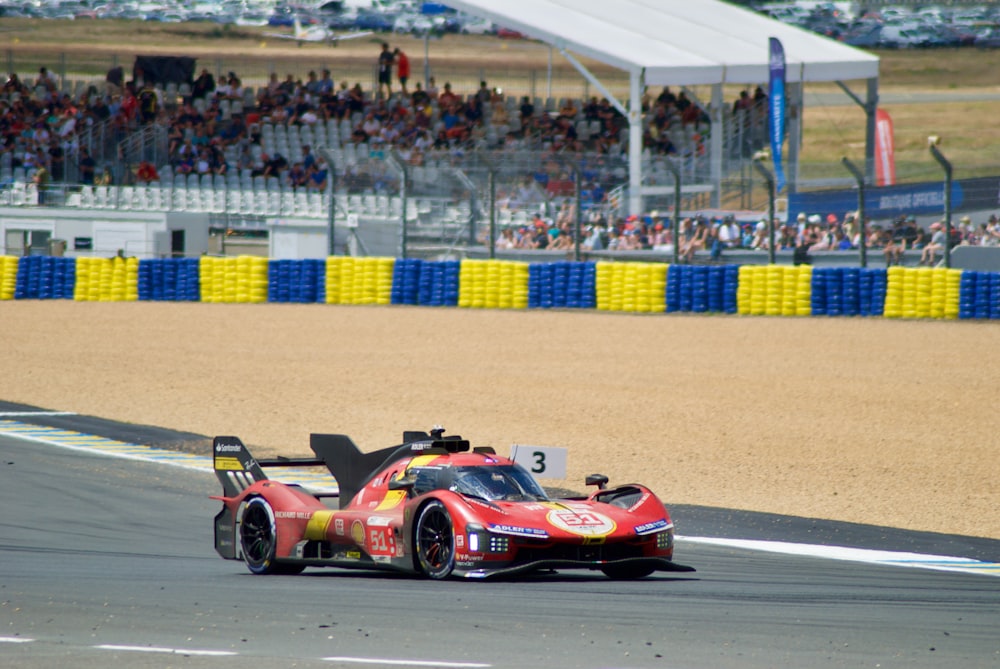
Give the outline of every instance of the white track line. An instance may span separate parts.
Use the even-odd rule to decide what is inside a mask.
[[[13,417],[47,416],[73,416],[78,414],[71,412],[49,411],[12,411],[10,412],[0,412],[0,418]]]
[[[399,659],[377,658],[349,657],[334,656],[321,658],[325,661],[344,663],[402,666],[431,667],[480,669],[492,667],[492,664],[476,663],[468,663],[441,661],[428,661]]]
[[[1000,576],[1000,564],[980,561],[969,558],[833,546],[827,546],[770,541],[678,536],[676,540],[696,543],[783,554],[902,567],[908,567],[996,576]]]
[[[12,637],[0,637],[0,643],[30,643],[36,640],[32,638]]]
[[[239,654],[234,651],[207,650],[160,647],[123,645],[103,644],[94,646],[95,649],[117,651],[155,653],[200,656],[234,656]]]

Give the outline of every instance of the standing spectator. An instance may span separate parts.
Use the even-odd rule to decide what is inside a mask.
[[[106,87],[108,95],[116,95],[122,92],[124,81],[124,71],[121,65],[110,68],[106,75]]]
[[[216,90],[216,84],[214,76],[205,68],[193,83],[191,97],[195,99],[205,99],[211,95]]]
[[[407,83],[410,76],[410,63],[408,57],[398,46],[393,52],[397,68],[397,74],[400,84],[401,90],[403,95],[408,95]]]
[[[378,71],[378,96],[381,97],[384,86],[386,93],[386,100],[391,96],[391,90],[392,68],[394,61],[394,55],[389,49],[389,45],[384,42],[381,45],[381,51],[378,57],[377,65]]]
[[[45,205],[46,201],[48,188],[51,180],[51,176],[41,156],[43,150],[39,149],[39,162],[32,177],[33,182],[36,186],[38,195],[38,205]]]
[[[80,182],[85,185],[93,185],[96,166],[96,162],[91,155],[87,147],[80,147],[80,157],[78,162],[80,174]]]

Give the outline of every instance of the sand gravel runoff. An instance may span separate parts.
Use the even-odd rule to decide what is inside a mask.
[[[182,303],[80,303],[68,301],[12,301],[0,303],[0,399],[207,435],[236,434],[263,455],[306,455],[309,432],[349,433],[365,451],[398,443],[403,429],[428,429],[437,424],[505,454],[512,443],[567,447],[569,479],[545,483],[583,490],[584,475],[600,471],[616,482],[644,481],[670,504],[699,504],[1000,539],[1000,411],[996,408],[1000,384],[1000,323],[907,320],[664,315],[309,305],[253,305]]]

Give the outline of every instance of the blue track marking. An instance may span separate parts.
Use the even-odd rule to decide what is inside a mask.
[[[1000,576],[1000,563],[980,561],[968,558],[888,551],[770,541],[678,536],[678,541],[828,559],[845,560],[890,566],[918,568],[995,576]],[[123,442],[63,429],[0,419],[0,434],[33,442],[100,455],[152,462],[214,474],[212,457]],[[336,493],[338,488],[329,473],[303,468],[282,468],[282,476],[273,480],[300,485],[312,491]]]

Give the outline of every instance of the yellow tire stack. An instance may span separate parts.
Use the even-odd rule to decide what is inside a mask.
[[[76,281],[74,289],[74,299],[78,301],[138,301],[138,258],[89,258],[81,257],[76,259]]]
[[[948,319],[958,319],[960,308],[960,295],[962,270],[956,269],[944,269],[945,277],[943,280],[945,294],[943,318]]]
[[[459,287],[458,306],[466,308],[487,308],[522,309],[528,306],[528,289],[529,267],[527,263],[493,260],[462,260],[459,272]]]
[[[915,305],[914,311],[917,318],[923,318],[934,317],[932,307],[934,287],[934,275],[937,270],[925,269],[915,270],[916,276]],[[938,310],[940,314],[943,314],[943,293]]]
[[[267,301],[268,281],[268,258],[254,256],[241,256],[233,258],[219,258],[206,256],[201,259],[199,267],[199,275],[201,291],[201,301],[211,303],[262,303]]]
[[[801,265],[795,268],[797,273],[793,293],[795,297],[795,303],[794,313],[798,316],[811,316],[812,312],[812,267],[809,265]]]
[[[14,299],[16,287],[16,282],[19,260],[16,256],[0,256],[0,300],[10,300]]]
[[[391,298],[394,262],[394,258],[370,257],[330,256],[326,262],[326,303],[331,304],[391,304]]]
[[[887,274],[887,278],[886,295],[883,310],[883,316],[886,318],[903,318],[904,279],[907,269],[898,266],[888,267]]]
[[[783,309],[783,296],[785,267],[778,265],[770,265],[766,267],[765,280],[766,284],[765,315],[774,316],[782,315]]]
[[[596,272],[595,283],[597,310],[620,311],[638,313],[663,312],[666,310],[666,286],[668,265],[660,263],[618,263],[601,261],[596,263]]]
[[[757,267],[749,265],[741,265],[738,269],[737,304],[737,312],[742,315],[751,315],[752,309],[753,280]]]

